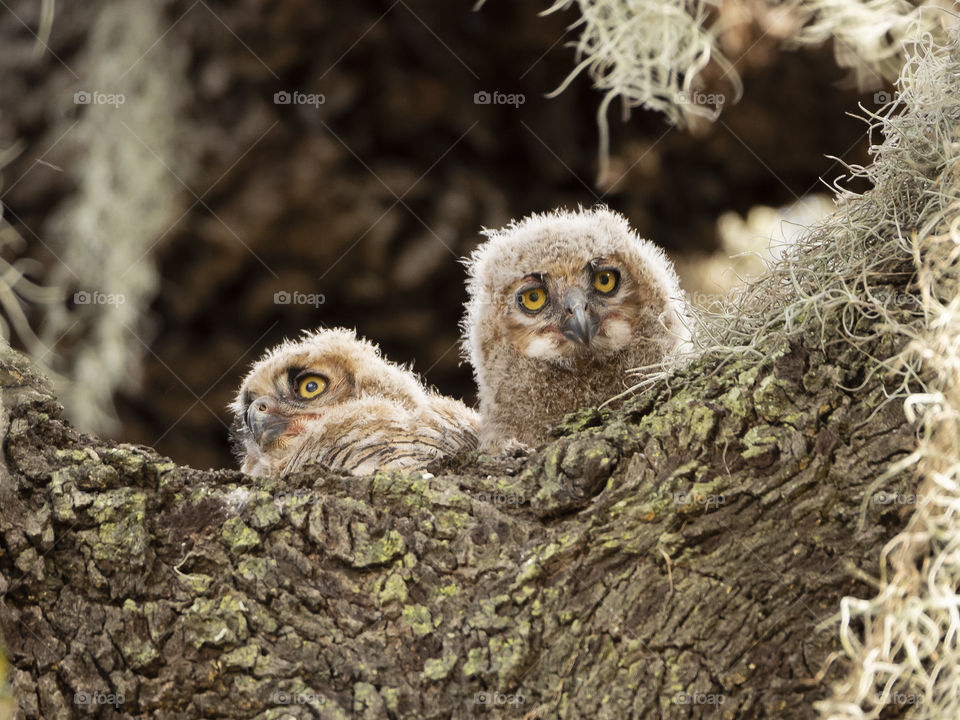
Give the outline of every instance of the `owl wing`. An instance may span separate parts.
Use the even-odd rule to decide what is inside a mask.
[[[444,456],[450,456],[462,451],[476,449],[478,444],[479,424],[479,414],[458,400],[435,394],[430,397],[430,407],[422,423],[422,432],[435,444],[442,448]]]
[[[343,404],[326,416],[323,425],[305,433],[298,448],[282,471],[286,475],[310,464],[320,464],[335,472],[357,475],[367,475],[379,470],[420,470],[433,461],[453,454],[464,448],[476,445],[476,426],[469,424],[462,428],[447,406],[442,413],[428,409],[418,414],[384,399],[366,399]]]

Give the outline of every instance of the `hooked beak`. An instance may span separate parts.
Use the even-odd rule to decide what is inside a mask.
[[[563,296],[563,308],[564,318],[561,324],[562,333],[569,340],[583,344],[588,345],[596,334],[598,325],[587,311],[587,298],[584,292],[578,288],[570,288]]]
[[[271,444],[284,433],[290,422],[290,418],[280,414],[276,400],[270,396],[262,396],[252,402],[246,413],[246,422],[258,445],[263,448]]]

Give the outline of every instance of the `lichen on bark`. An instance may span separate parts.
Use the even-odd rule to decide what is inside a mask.
[[[896,507],[869,505],[870,521],[858,530],[859,509],[877,468],[910,451],[913,435],[896,404],[887,402],[880,378],[866,379],[864,350],[837,344],[823,350],[801,338],[764,347],[763,358],[708,356],[611,409],[582,411],[567,417],[554,442],[527,457],[463,456],[431,472],[348,478],[307,471],[281,481],[179,467],[145,447],[121,446],[78,434],[62,419],[57,402],[22,357],[7,348],[0,354],[5,460],[0,489],[0,627],[10,652],[13,685],[23,718],[75,717],[102,711],[104,717],[468,717],[479,713],[507,717],[810,717],[834,670],[824,671],[837,639],[822,627],[842,596],[864,590],[855,573],[903,523]]]

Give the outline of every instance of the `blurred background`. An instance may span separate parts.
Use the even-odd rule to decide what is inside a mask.
[[[832,208],[828,184],[868,157],[867,125],[860,117],[886,103],[892,89],[878,75],[856,78],[838,65],[833,44],[791,46],[797,20],[760,2],[725,2],[711,6],[717,43],[730,65],[706,67],[698,92],[723,111],[714,122],[691,115],[677,127],[661,112],[609,105],[610,167],[598,182],[600,93],[586,72],[548,99],[576,67],[577,5],[541,16],[550,4],[541,0],[489,0],[477,9],[469,1],[377,0],[240,0],[88,0],[81,4],[7,0],[0,4],[0,193],[4,222],[0,235],[0,312],[6,337],[33,355],[56,380],[71,419],[83,430],[146,445],[195,468],[232,467],[226,407],[247,368],[267,348],[304,328],[345,325],[378,342],[390,359],[411,364],[442,392],[473,402],[473,385],[456,343],[465,293],[462,259],[480,240],[479,231],[535,211],[603,202],[626,214],[641,235],[660,243],[675,257],[692,301],[707,302],[757,267],[730,254],[767,250],[771,235],[782,238]]]

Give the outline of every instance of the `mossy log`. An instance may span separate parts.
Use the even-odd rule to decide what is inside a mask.
[[[429,473],[384,474],[358,479],[307,472],[281,481],[179,467],[150,450],[80,435],[67,423],[47,383],[9,347],[0,351],[3,459],[0,469],[0,623],[20,718],[406,718],[515,717],[610,718],[809,718],[839,671],[837,632],[827,623],[844,595],[870,595],[864,576],[876,570],[881,547],[904,523],[906,505],[868,499],[872,479],[915,445],[914,432],[867,364],[896,351],[882,338],[863,348],[816,339],[771,342],[761,356],[707,357],[609,410],[584,410],[568,417],[554,442],[527,457],[491,458],[472,454]],[[901,476],[882,489],[885,500],[908,496],[910,479]]]

